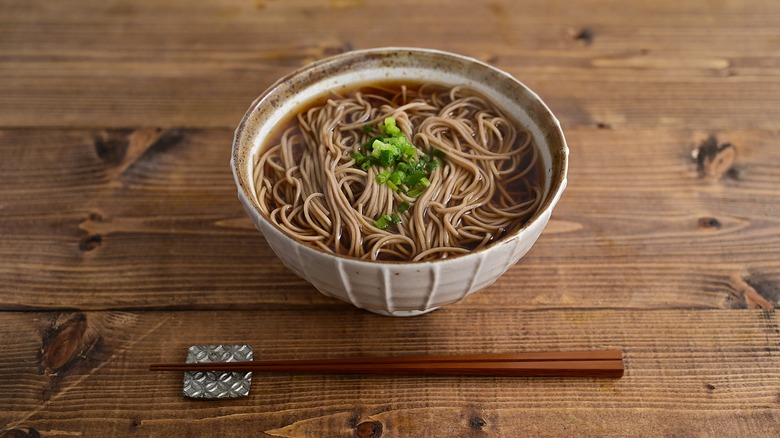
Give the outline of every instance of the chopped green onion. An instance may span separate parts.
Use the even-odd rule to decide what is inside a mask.
[[[378,140],[378,141],[382,142],[383,138],[378,136],[374,136],[370,140],[363,144],[363,148],[369,152],[370,154],[373,150],[373,146],[374,142]]]
[[[367,159],[368,158],[359,152],[354,152],[350,155],[355,161],[355,165],[362,168],[363,165]]]
[[[376,179],[377,183],[382,184],[386,183],[388,180],[390,176],[390,170],[386,170],[376,175]]]
[[[355,166],[365,171],[369,171],[372,167],[382,167],[382,172],[377,173],[375,178],[377,183],[386,185],[395,192],[401,192],[412,198],[418,198],[431,184],[428,178],[433,170],[441,166],[441,161],[446,155],[442,150],[432,149],[430,154],[422,154],[403,133],[397,125],[395,117],[387,117],[375,129],[367,125],[363,126],[363,131],[368,134],[378,133],[350,155],[355,161]],[[400,215],[404,214],[411,206],[408,201],[403,201],[398,204],[395,213],[382,215],[373,223],[377,228],[385,229],[391,224],[398,224],[401,220]]]
[[[412,198],[416,198],[420,196],[425,189],[424,187],[417,187],[416,185],[416,187],[412,189],[407,192],[407,196],[411,197]]]
[[[380,218],[373,222],[374,226],[380,229],[386,229],[391,223],[396,224],[400,223],[400,217],[395,214],[383,214]]]
[[[389,180],[390,181],[396,185],[398,185],[402,184],[406,177],[406,175],[403,171],[397,170],[396,170],[391,173]]]
[[[426,164],[425,168],[428,173],[432,172],[432,171],[440,166],[440,162],[438,158],[434,158],[432,161]]]
[[[378,156],[378,162],[381,167],[389,167],[395,164],[395,154],[390,150],[381,150]],[[376,148],[375,151],[376,153]]]
[[[404,183],[406,185],[410,187],[416,186],[420,181],[421,179],[425,177],[425,172],[420,170],[414,170],[409,176]]]
[[[389,224],[388,223],[387,217],[390,217],[387,215],[382,215],[381,217],[373,222],[373,225],[378,228],[383,230],[387,228]]]
[[[414,158],[417,156],[418,152],[417,148],[416,148],[410,143],[408,143],[400,147],[403,156],[407,158]]]
[[[420,196],[430,185],[430,181],[426,178],[422,177],[416,185],[406,193],[409,197],[416,198]]]
[[[400,129],[396,126],[396,121],[394,117],[389,117],[384,120],[384,124],[382,127],[385,133],[391,136],[397,136],[401,133]]]

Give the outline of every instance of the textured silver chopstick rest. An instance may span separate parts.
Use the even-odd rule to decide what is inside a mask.
[[[211,371],[205,372],[197,371],[195,372],[185,372],[183,382],[183,393],[185,397],[203,399],[223,399],[244,397],[249,395],[252,372],[215,372]],[[250,345],[202,345],[200,346],[190,346],[186,363],[227,362],[248,361],[253,360],[253,351]]]

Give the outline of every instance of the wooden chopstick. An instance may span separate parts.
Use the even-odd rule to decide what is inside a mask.
[[[216,366],[199,367],[154,368],[158,371],[211,371],[306,373],[329,374],[372,374],[403,375],[407,374],[418,375],[422,374],[431,375],[530,376],[587,377],[621,377],[623,373],[623,362],[618,360],[610,361],[563,361],[541,362],[462,362],[391,364],[333,365],[281,366],[254,367],[245,363],[221,363]]]
[[[331,365],[424,363],[445,362],[516,362],[539,361],[575,361],[622,360],[622,352],[618,350],[600,350],[596,351],[546,352],[518,353],[478,354],[452,355],[433,355],[349,358],[277,360],[268,360],[244,362],[227,362],[223,364],[243,364],[255,367],[274,366]],[[164,363],[150,365],[150,371],[183,371],[182,367],[192,367],[213,370],[214,363]]]
[[[534,353],[476,354],[466,355],[378,357],[328,359],[274,360],[239,362],[199,363],[168,363],[154,364],[150,366],[150,371],[203,371],[262,372],[364,374],[486,375],[503,376],[622,377],[624,369],[621,350],[597,351]]]

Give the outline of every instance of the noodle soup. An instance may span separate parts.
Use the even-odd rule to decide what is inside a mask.
[[[407,82],[376,83],[332,92],[303,106],[265,139],[254,165],[254,195],[263,215],[291,238],[326,252],[367,260],[424,261],[448,258],[483,248],[520,229],[538,209],[543,197],[542,163],[531,135],[488,98],[467,87],[447,87],[432,83]]]

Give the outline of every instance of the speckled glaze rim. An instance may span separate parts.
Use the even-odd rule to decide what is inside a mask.
[[[232,149],[231,166],[239,195],[247,199],[260,217],[295,243],[303,245],[285,233],[262,212],[251,189],[253,182],[249,181],[249,173],[245,169],[255,147],[249,132],[256,128],[251,121],[267,104],[275,108],[285,99],[294,97],[298,92],[315,86],[330,74],[338,73],[350,68],[359,67],[360,62],[384,62],[388,67],[403,54],[405,60],[419,58],[419,62],[428,69],[446,72],[452,70],[451,64],[455,63],[473,69],[480,69],[480,73],[487,79],[492,77],[500,79],[490,87],[504,95],[519,92],[534,106],[525,110],[549,124],[538,128],[545,134],[551,158],[551,167],[545,171],[550,173],[550,186],[546,188],[544,201],[531,218],[518,230],[487,247],[464,254],[438,260],[413,262],[385,261],[367,261],[327,252],[312,246],[307,247],[326,255],[348,260],[354,263],[370,265],[384,264],[389,265],[423,265],[433,263],[446,263],[455,259],[472,257],[499,245],[508,244],[521,237],[524,231],[557,204],[567,184],[569,150],[560,123],[549,108],[535,92],[510,74],[477,59],[471,57],[433,49],[402,47],[383,47],[346,52],[310,63],[280,78],[252,102],[235,131]],[[388,77],[387,80],[406,79],[414,82],[415,77]],[[516,118],[516,114],[504,108],[505,112]],[[355,81],[349,86],[360,85],[364,81]],[[299,103],[303,104],[311,98]],[[316,93],[320,96],[325,93]]]

